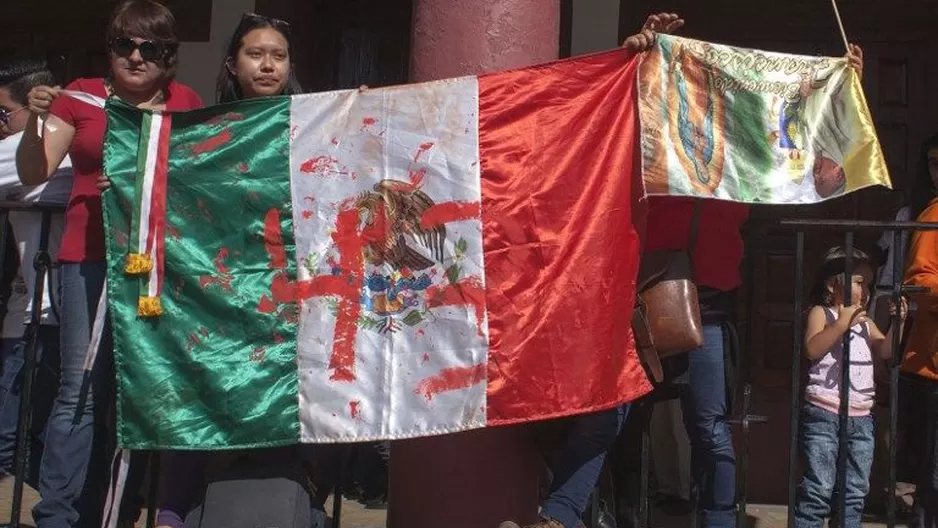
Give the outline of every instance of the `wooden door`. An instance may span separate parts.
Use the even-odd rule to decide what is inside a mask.
[[[891,220],[899,206],[900,194],[883,189],[869,189],[835,200],[812,206],[754,207],[746,230],[745,284],[741,291],[740,326],[744,358],[753,386],[753,413],[768,415],[770,423],[753,427],[748,492],[750,502],[785,504],[788,498],[787,487],[792,357],[794,343],[795,235],[790,229],[778,227],[779,220],[798,218],[853,218]],[[845,0],[839,4],[852,39],[864,47],[866,63],[863,85],[894,182],[904,186],[914,175],[919,143],[938,126],[938,97],[926,95],[938,93],[938,65],[925,61],[938,47],[933,29],[938,21],[938,12],[917,0],[897,0],[888,4]],[[620,11],[620,38],[636,32],[647,14],[664,10],[681,13],[687,21],[683,35],[726,44],[800,54],[838,56],[845,52],[829,4],[802,0],[782,3],[719,1],[703,3],[686,0],[673,0],[664,5],[656,0],[622,0]],[[813,230],[806,235],[803,284],[810,289],[814,267],[828,247],[844,243],[842,234]],[[881,233],[857,233],[856,245],[871,252]],[[860,21],[879,20],[883,22],[874,26]]]

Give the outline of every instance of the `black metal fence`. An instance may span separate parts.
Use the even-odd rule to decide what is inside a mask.
[[[799,427],[801,396],[801,361],[804,343],[803,337],[805,232],[809,230],[827,229],[843,232],[845,254],[845,275],[849,278],[853,272],[854,235],[856,231],[869,230],[888,232],[891,239],[892,255],[892,286],[890,292],[894,303],[898,306],[904,294],[921,292],[919,288],[903,285],[904,253],[895,249],[904,247],[898,243],[902,233],[912,231],[938,230],[938,224],[914,222],[839,220],[782,220],[781,225],[795,231],[796,245],[794,337],[792,350],[789,476],[788,527],[794,528],[794,510],[797,487],[799,455]],[[889,365],[889,455],[887,507],[887,527],[894,528],[896,524],[896,509],[897,453],[898,401],[899,368],[903,354],[900,348],[901,332],[893,332],[892,355]],[[847,434],[850,380],[850,342],[848,330],[843,339],[843,359],[840,364],[841,372],[839,430],[836,489],[845,490],[847,463]],[[845,527],[846,493],[836,493],[837,502],[834,509],[839,528]],[[844,283],[844,300],[850,306],[852,281],[847,279]],[[892,316],[891,326],[897,327],[900,323],[898,313]]]
[[[33,385],[37,368],[37,358],[40,344],[39,339],[39,327],[41,322],[46,279],[52,265],[49,250],[49,243],[52,215],[64,213],[65,206],[61,205],[7,201],[0,201],[0,263],[5,263],[7,258],[8,238],[10,234],[8,227],[8,219],[10,211],[18,211],[38,213],[41,218],[40,238],[37,251],[32,263],[23,262],[23,265],[32,265],[36,272],[33,286],[30,318],[24,334],[24,362],[19,377],[21,383],[14,465],[14,483],[9,528],[19,528],[21,520],[22,501],[27,467],[27,452],[29,437]]]
[[[791,353],[788,500],[788,527],[794,528],[794,511],[800,474],[799,431],[802,400],[801,385],[804,344],[805,292],[805,242],[808,233],[819,234],[840,233],[843,237],[843,244],[847,257],[845,264],[847,277],[852,276],[854,264],[852,258],[856,232],[886,232],[891,240],[892,269],[884,271],[891,274],[893,286],[879,293],[888,293],[897,305],[903,295],[922,292],[923,289],[902,284],[905,266],[902,245],[898,243],[902,234],[914,231],[938,230],[938,224],[912,222],[810,219],[781,221],[772,225],[785,234],[794,234],[795,242],[793,337]],[[753,322],[756,302],[754,283],[757,278],[754,269],[752,252],[761,250],[760,244],[750,244],[748,265],[745,271],[746,345],[739,358],[737,395],[741,398],[729,423],[739,427],[737,462],[738,487],[737,498],[738,510],[737,528],[747,528],[748,489],[751,426],[768,422],[768,417],[753,413],[752,397],[760,388],[751,384],[751,354],[755,347]],[[897,436],[899,368],[903,354],[900,345],[900,332],[893,332],[893,356],[889,363],[889,438],[887,512],[887,527],[896,527]],[[849,330],[843,340],[843,360],[839,366],[841,375],[837,488],[844,489],[846,475],[847,433],[847,415],[849,407],[850,367]],[[641,481],[638,491],[640,504],[633,528],[652,527],[652,510],[649,486],[649,437],[646,425],[639,436],[630,440],[641,443]],[[597,498],[614,503],[617,491],[597,490],[587,524],[593,528],[606,528],[599,521]],[[832,509],[839,528],[843,528],[846,496],[840,492]],[[845,299],[850,300],[851,280],[845,282]],[[696,518],[692,515],[690,527],[696,526]],[[651,404],[662,398],[650,396]],[[899,324],[895,315],[890,324]],[[696,507],[696,497],[692,497],[692,503]]]
[[[24,362],[21,374],[21,394],[14,465],[14,485],[9,528],[20,528],[27,459],[26,455],[31,414],[30,408],[39,347],[38,331],[41,319],[46,280],[52,265],[49,253],[49,240],[52,216],[64,212],[64,206],[0,201],[0,264],[7,259],[8,236],[7,219],[11,211],[35,212],[41,215],[40,239],[37,252],[31,264],[36,272],[33,286],[30,318],[24,337]],[[805,232],[824,229],[843,232],[846,257],[846,276],[852,276],[854,239],[855,232],[873,230],[890,233],[893,248],[902,247],[897,241],[903,232],[938,229],[938,224],[913,222],[889,222],[842,220],[790,220],[781,222],[781,226],[795,232],[795,249],[794,336],[792,351],[791,377],[788,526],[794,528],[794,509],[799,465],[798,437],[801,400],[801,365],[804,341],[803,337]],[[893,492],[897,479],[897,442],[899,365],[902,357],[899,332],[893,332],[893,358],[889,365],[889,456],[887,508],[887,527],[892,528],[896,525],[896,498]],[[742,485],[739,492],[739,527],[746,527],[749,438],[750,424],[766,422],[766,417],[751,414],[751,398],[753,389],[748,376],[743,375],[741,414],[730,421],[742,428],[741,451],[738,458],[738,468]],[[841,370],[839,454],[837,468],[837,488],[844,489],[846,475],[847,427],[850,379],[850,345],[848,332],[843,341],[843,360],[840,365]],[[641,507],[639,527],[649,526],[650,514],[648,491],[648,440],[646,431],[642,434]],[[904,256],[900,250],[892,255],[892,300],[898,304],[902,295],[915,292],[915,288],[903,285]],[[839,493],[836,507],[839,528],[844,527],[845,494]],[[846,280],[844,298],[850,304],[852,281]],[[155,523],[154,510],[151,506],[146,525],[151,528]],[[747,300],[747,317],[752,320],[752,295]],[[597,513],[594,506],[592,525],[596,527]],[[151,480],[151,500],[155,491],[155,482]],[[746,280],[751,281],[755,278],[750,270]],[[898,324],[897,316],[893,316],[892,325]],[[337,504],[336,521],[341,506]]]

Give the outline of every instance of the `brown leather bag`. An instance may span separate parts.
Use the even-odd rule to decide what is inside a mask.
[[[689,352],[703,345],[703,325],[701,320],[697,286],[693,279],[693,250],[696,245],[699,226],[701,203],[696,200],[691,223],[687,250],[653,252],[642,255],[638,280],[638,292],[632,318],[633,333],[642,363],[655,382],[661,383],[664,378],[661,359]]]

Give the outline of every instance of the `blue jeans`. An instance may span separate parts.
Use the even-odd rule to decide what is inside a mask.
[[[912,519],[909,524],[911,528],[938,528],[938,384],[933,383],[926,386],[926,415],[925,419],[926,431],[920,470],[916,484],[915,505]]]
[[[797,494],[795,509],[795,527],[800,528],[822,528],[825,519],[836,513],[834,502],[839,446],[839,415],[807,403],[803,408],[800,432],[801,450],[805,469]],[[846,489],[845,493],[846,503],[845,526],[849,528],[861,528],[865,496],[869,491],[869,480],[874,452],[874,425],[872,415],[860,417],[849,417],[848,422]]]
[[[2,375],[0,375],[0,471],[9,474],[13,474],[13,468],[19,416],[21,379],[20,372],[24,363],[26,343],[25,339],[3,339],[2,344]],[[56,390],[59,357],[58,326],[41,326],[38,333],[39,345],[37,352],[37,371],[33,387],[31,411],[33,434],[45,425],[52,391]],[[40,435],[31,434],[29,446],[27,475],[26,482],[33,486],[37,485],[34,470],[39,467],[33,459],[41,452]]]
[[[22,340],[17,338],[7,338],[2,340],[0,352],[0,360],[2,360],[2,375],[0,375],[0,470],[6,474],[13,474],[13,468],[18,421],[18,415],[20,399],[18,377],[24,361],[23,353]]]
[[[115,385],[112,367],[112,348],[110,327],[106,324],[97,360],[87,380],[84,375],[84,363],[95,313],[105,279],[105,263],[63,263],[60,269],[61,382],[46,429],[46,442],[40,468],[39,489],[41,499],[32,512],[38,528],[99,527],[109,478],[110,450],[114,443],[107,419]],[[128,504],[138,489],[138,481],[143,472],[132,470],[126,486],[124,506]],[[132,459],[131,468],[146,469]]]
[[[698,513],[701,528],[734,528],[736,524],[736,467],[731,428],[728,421],[727,387],[723,328],[718,325],[705,325],[704,330],[704,343],[702,347],[687,354],[688,370],[688,382],[681,399],[683,418],[692,449],[692,473],[699,493]]]
[[[617,436],[630,406],[626,405],[605,411],[573,417],[565,447],[550,463],[553,477],[548,497],[542,505],[541,517],[557,520],[567,528],[576,528],[580,525],[582,517],[603,467],[607,452]]]

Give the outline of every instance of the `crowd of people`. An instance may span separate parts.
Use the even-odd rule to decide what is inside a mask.
[[[84,364],[105,275],[105,238],[100,195],[109,185],[102,171],[106,116],[104,110],[64,94],[42,62],[23,60],[0,66],[0,199],[63,205],[66,211],[53,221],[49,246],[55,264],[41,308],[41,367],[60,373],[41,439],[41,458],[32,481],[42,497],[32,514],[39,528],[100,526],[114,443],[111,410],[115,386],[107,333],[90,372]],[[846,279],[845,250],[833,247],[818,274],[814,305],[807,315],[805,350],[811,364],[800,433],[805,470],[798,494],[796,526],[819,528],[832,512],[832,498],[840,491],[847,498],[846,526],[858,527],[868,487],[874,440],[870,412],[874,399],[873,361],[902,352],[904,379],[925,395],[926,436],[921,446],[914,524],[921,528],[938,526],[938,319],[931,308],[938,303],[938,232],[924,231],[912,236],[907,281],[927,289],[912,302],[914,317],[906,349],[892,351],[892,333],[901,332],[900,324],[882,330],[865,311],[874,283],[874,263],[863,253],[852,254],[852,279]],[[740,232],[749,215],[748,205],[657,196],[647,201],[636,215],[644,251],[690,251],[704,329],[703,347],[664,361],[665,384],[677,387],[686,430],[691,443],[693,480],[698,490],[698,515],[702,528],[730,528],[737,525],[736,463],[728,417],[733,386],[728,367],[735,359],[731,339],[744,245]],[[298,486],[302,515],[262,521],[271,526],[325,526],[323,503],[332,483],[321,477],[322,455],[312,446],[228,453],[163,453],[158,525],[162,527],[237,526],[240,519],[257,513],[257,493],[227,496],[225,507],[213,509],[209,485],[236,476],[244,480],[280,477]],[[175,80],[179,46],[172,12],[153,0],[127,0],[117,7],[106,30],[110,70],[105,78],[75,80],[65,89],[104,98],[117,98],[140,109],[182,111],[200,108],[204,103],[193,90]],[[538,528],[578,528],[604,465],[634,469],[636,439],[624,433],[622,464],[606,460],[626,421],[645,421],[649,415],[626,406],[568,419],[564,443],[549,460],[551,481],[541,508]],[[219,70],[215,102],[302,93],[293,68],[295,54],[287,21],[246,13],[235,29]],[[37,276],[31,262],[39,246],[39,214],[21,212],[8,216],[19,260],[11,271],[2,334],[0,390],[0,470],[12,473],[24,338]],[[852,350],[847,488],[834,490],[838,432],[840,337],[849,332]],[[622,45],[638,54],[652,47],[657,33],[672,33],[684,23],[676,14],[651,15],[641,30]],[[146,464],[133,461],[119,518],[125,527],[133,524],[142,506],[138,497]],[[924,145],[923,183],[917,198],[935,198],[938,179],[938,138]],[[635,527],[638,494],[630,491],[617,494],[618,525]],[[913,206],[920,221],[938,221],[938,201]],[[862,50],[852,45],[846,59],[862,75]],[[910,309],[905,303],[888,307],[903,322]],[[623,490],[633,490],[628,475],[619,475]],[[853,285],[849,304],[844,296],[845,283]],[[386,449],[378,449],[377,461],[386,463]],[[514,521],[506,520],[502,528],[518,528]]]

